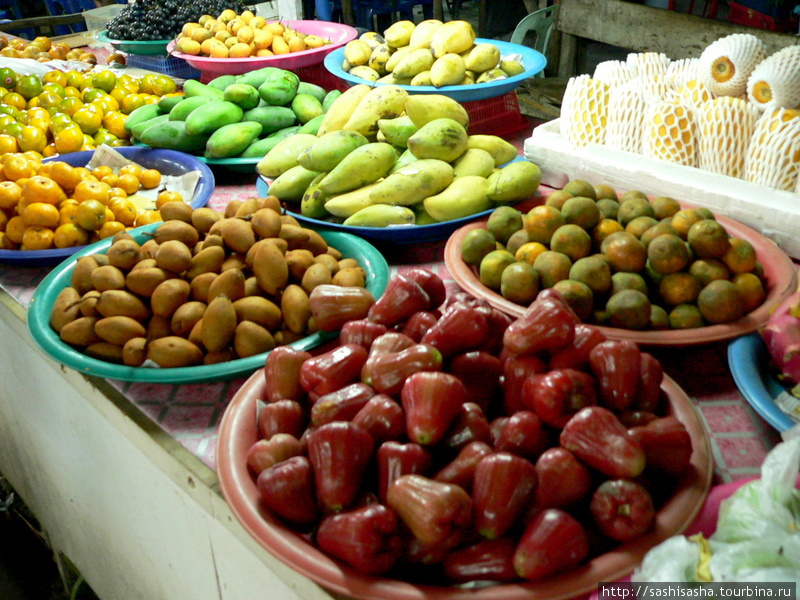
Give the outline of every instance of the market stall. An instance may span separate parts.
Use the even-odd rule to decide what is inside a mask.
[[[545,126],[521,117],[513,89],[545,67],[543,57],[531,49],[478,38],[465,21],[446,26],[453,33],[429,41],[434,55],[403,63],[394,51],[413,54],[414,23],[381,32],[390,45],[339,24],[290,20],[268,35],[297,45],[289,31],[301,31],[307,43],[281,58],[254,19],[234,26],[235,14],[219,24],[220,46],[210,41],[211,19],[185,26],[165,50],[201,73],[176,94],[160,79],[139,80],[153,98],[127,108],[118,157],[103,145],[99,165],[83,136],[77,149],[55,137],[53,159],[21,161],[11,183],[26,191],[30,180],[60,179],[82,168],[109,187],[135,172],[136,186],[104,211],[75,213],[86,238],[25,238],[6,227],[0,258],[0,469],[30,506],[57,555],[68,557],[101,598],[507,598],[569,598],[590,595],[600,582],[627,577],[654,545],[685,531],[712,533],[715,514],[702,511],[708,495],[734,492],[718,486],[760,476],[764,460],[794,423],[776,400],[784,392],[759,331],[798,287],[794,250],[716,204],[711,212],[700,197],[660,198],[656,182],[634,199],[636,178],[608,178],[585,159],[581,172],[557,181],[559,156],[542,155],[536,134]],[[405,487],[438,485],[460,507],[490,503],[471,483],[457,485],[442,474],[464,448],[475,443],[489,456],[510,456],[526,474],[549,446],[575,455],[587,488],[565,504],[536,504],[530,484],[524,502],[508,496],[509,523],[475,512],[493,534],[460,523],[453,538],[427,532],[404,507],[401,483],[379,487],[369,459],[372,439],[429,453],[432,464],[403,474]],[[582,505],[599,482],[614,479],[656,500],[641,531],[603,539],[605,521],[576,508],[581,523],[556,506]],[[335,518],[386,505],[402,516],[405,529],[392,520],[380,543],[392,546],[391,564],[346,553]],[[587,547],[547,570],[510,556],[518,545],[536,543],[522,532],[554,510]],[[606,107],[611,93],[596,76],[576,79],[568,90],[558,134],[572,142],[571,157],[599,127],[585,106]],[[504,562],[486,588],[441,562],[480,538],[502,538]],[[603,350],[635,353],[635,374],[597,388],[604,366],[578,354],[577,330]],[[568,371],[592,389],[558,410],[536,391],[555,370]],[[618,465],[600,439],[569,441],[584,407],[631,453]],[[378,396],[409,416],[393,439],[361,411]],[[367,348],[390,331],[402,339],[383,359],[424,366],[403,373],[377,357],[367,373]],[[700,298],[703,263],[730,269],[729,276],[704,278],[702,288],[724,278],[726,300]],[[628,277],[625,290],[639,295],[636,311],[612,303],[610,267]],[[313,486],[275,500],[279,487],[262,482],[290,463],[298,469],[285,481]],[[644,235],[658,220],[674,220],[653,247],[675,240],[664,256],[649,256]],[[306,408],[298,420],[262,425],[265,405]],[[545,307],[566,319],[536,338],[532,307]],[[268,316],[241,318],[234,304],[256,296]],[[139,302],[105,312],[99,302],[111,290]],[[535,265],[543,251],[567,259],[567,273]],[[668,422],[680,444],[641,430],[653,421]],[[21,234],[33,227],[27,204],[12,196]],[[529,424],[521,442],[501,437],[513,418]],[[616,234],[628,235],[619,255],[605,251],[600,243]],[[533,285],[501,284],[501,274],[512,266]],[[632,276],[656,287],[651,303],[665,302],[661,318]],[[139,195],[130,223],[118,202]],[[571,268],[594,259],[605,266],[582,275]],[[136,41],[111,38],[111,44],[133,55]],[[259,56],[240,33],[273,49]],[[340,453],[339,463],[325,464],[323,445]],[[349,385],[362,396],[331,398]],[[195,258],[205,252],[220,264],[211,267]],[[312,461],[317,485],[300,469]],[[334,278],[350,268],[351,285]],[[358,364],[355,376],[333,370]],[[695,238],[696,222],[712,232]],[[646,456],[647,435],[659,440]],[[607,80],[623,80],[619,64]],[[280,435],[283,450],[267,447]],[[185,322],[174,318],[186,306]]]

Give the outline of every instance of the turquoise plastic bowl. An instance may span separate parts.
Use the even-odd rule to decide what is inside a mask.
[[[52,307],[59,293],[71,284],[72,272],[77,261],[83,256],[106,253],[112,242],[110,238],[88,246],[57,266],[40,284],[35,291],[27,316],[29,332],[40,349],[54,360],[83,374],[124,381],[177,384],[224,380],[246,375],[264,366],[268,352],[215,365],[204,365],[163,369],[120,365],[89,357],[63,342],[49,324]],[[319,231],[323,238],[331,245],[341,251],[344,257],[356,258],[367,274],[366,287],[377,298],[384,292],[389,278],[389,268],[387,262],[374,246],[352,235],[339,232]],[[289,345],[302,350],[312,349],[338,336],[337,332],[317,332]],[[144,243],[161,223],[153,223],[130,232],[138,243]]]

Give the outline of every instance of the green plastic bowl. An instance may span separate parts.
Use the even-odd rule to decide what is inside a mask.
[[[58,265],[39,285],[35,291],[27,316],[28,328],[34,340],[41,350],[54,360],[87,375],[125,381],[174,384],[224,380],[247,375],[264,366],[268,352],[219,364],[172,368],[131,367],[108,362],[89,357],[63,342],[49,324],[51,309],[59,293],[71,284],[72,271],[77,261],[83,256],[106,253],[113,239],[109,238],[89,246]],[[366,286],[377,299],[382,294],[388,282],[389,270],[387,262],[376,248],[369,243],[352,235],[339,232],[319,231],[320,235],[331,245],[341,251],[344,257],[356,258],[367,274]],[[337,332],[317,332],[289,345],[302,350],[312,349],[336,337]],[[155,223],[130,231],[137,242],[144,243],[161,223]]]
[[[167,56],[167,46],[173,39],[162,40],[142,41],[113,39],[108,36],[108,31],[107,29],[97,33],[97,40],[101,42],[110,44],[117,50],[130,54],[151,56],[158,55]]]

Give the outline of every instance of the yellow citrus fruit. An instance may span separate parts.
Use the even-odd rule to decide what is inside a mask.
[[[56,206],[42,202],[34,202],[26,207],[23,214],[21,214],[24,223],[28,226],[38,226],[51,228],[55,228],[59,222],[59,211]]]
[[[100,228],[98,231],[99,238],[104,239],[115,235],[121,232],[126,230],[126,226],[120,222],[113,220],[107,220]]]
[[[4,181],[0,183],[0,209],[10,211],[16,207],[21,197],[22,189],[15,181]]]
[[[26,227],[21,216],[14,216],[7,222],[5,232],[9,240],[16,244],[21,244]]]
[[[28,180],[22,188],[22,199],[31,202],[41,202],[56,206],[66,199],[66,195],[64,191],[54,180],[43,176],[37,175],[28,179]]]
[[[91,200],[97,201],[104,206],[108,203],[110,186],[107,184],[99,181],[83,180],[74,188],[73,197],[79,202]]]
[[[78,125],[73,124],[64,127],[59,131],[54,134],[54,141],[56,150],[60,154],[64,154],[79,151],[83,143],[83,133]]]
[[[23,127],[17,138],[19,149],[24,152],[32,150],[37,152],[41,152],[47,144],[47,136],[43,130],[33,126],[29,125]]]
[[[89,240],[89,236],[86,231],[76,224],[72,223],[64,223],[55,228],[53,239],[54,246],[57,248],[68,248],[86,245]]]
[[[154,169],[145,169],[139,176],[139,184],[146,189],[151,189],[157,187],[161,182],[161,174],[158,170]]]
[[[115,220],[126,226],[132,226],[134,223],[138,213],[136,206],[129,200],[123,197],[112,202],[109,207],[114,215]]]
[[[21,250],[43,250],[53,247],[54,230],[47,227],[35,226],[31,226],[26,228],[23,233],[21,245]]]
[[[107,218],[106,209],[105,205],[97,200],[89,199],[80,203],[76,211],[76,223],[84,229],[88,231],[96,231],[106,222]]]

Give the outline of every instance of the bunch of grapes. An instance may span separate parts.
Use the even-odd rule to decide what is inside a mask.
[[[142,41],[163,40],[174,38],[180,31],[185,23],[198,21],[201,16],[205,14],[216,16],[226,9],[233,9],[238,15],[247,8],[242,0],[193,0],[189,2],[178,0],[138,0],[134,3],[125,5],[120,14],[107,24],[108,36],[113,39]]]

